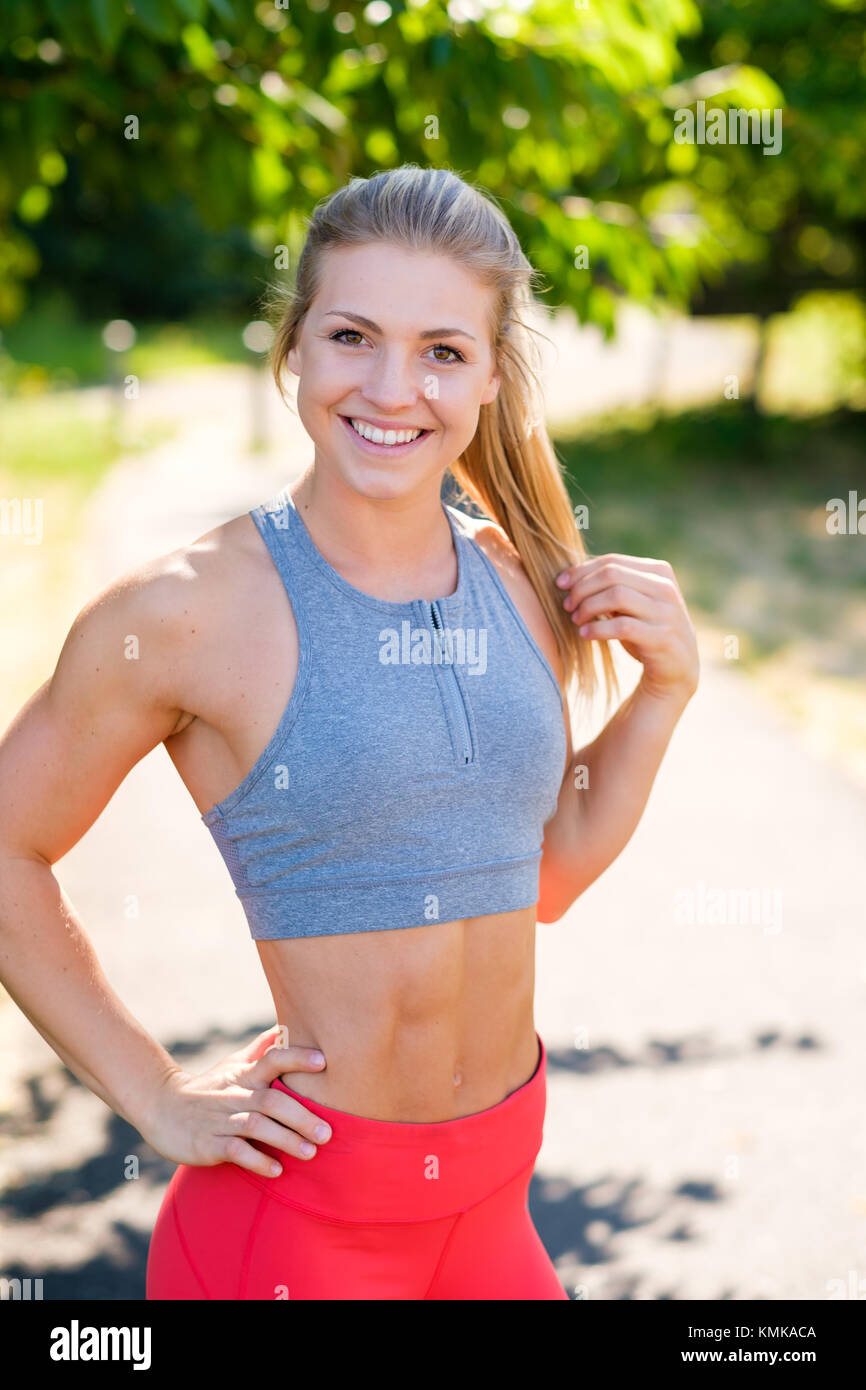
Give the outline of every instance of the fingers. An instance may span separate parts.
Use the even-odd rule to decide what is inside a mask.
[[[582,576],[591,574],[606,565],[622,567],[631,571],[642,571],[671,579],[675,578],[673,569],[668,561],[655,559],[651,557],[640,557],[617,553],[608,553],[578,562],[564,570],[557,576],[556,582],[559,587],[566,588]]]
[[[238,1134],[224,1137],[215,1159],[215,1163],[228,1162],[264,1177],[278,1177],[283,1170],[280,1164],[268,1155],[257,1149]]]
[[[633,568],[617,563],[607,563],[587,572],[580,572],[564,598],[563,607],[568,611],[573,611],[574,607],[584,599],[603,590],[617,587],[641,593],[651,598],[670,601],[678,594],[675,581],[664,574]]]
[[[605,639],[613,639],[634,644],[647,652],[659,649],[665,640],[665,628],[628,616],[620,616],[591,622],[580,628],[581,635],[590,640]]]
[[[642,559],[624,556],[602,556],[569,568],[557,576],[556,583],[564,598],[563,607],[569,612],[584,598],[603,589],[619,585],[634,589],[649,596],[677,601],[681,598],[676,579],[668,562]]]
[[[269,1086],[270,1082],[283,1073],[295,1071],[313,1072],[323,1070],[326,1060],[318,1049],[296,1046],[286,1047],[272,1046],[259,1058],[246,1076],[247,1085]]]
[[[298,1158],[307,1159],[314,1157],[319,1143],[325,1143],[331,1134],[330,1126],[289,1097],[277,1091],[268,1090],[254,1095],[250,1110],[236,1112],[231,1118],[233,1134],[227,1137],[262,1143]],[[264,1171],[275,1161],[265,1155],[267,1161]]]
[[[259,1111],[268,1124],[276,1123],[278,1129],[282,1128],[284,1135],[295,1133],[317,1144],[327,1142],[332,1133],[330,1125],[296,1099],[277,1089],[270,1087],[254,1094],[253,1109]],[[276,1147],[283,1147],[280,1142]]]
[[[326,1143],[333,1133],[326,1122],[280,1091],[269,1088],[248,1095],[248,1109],[235,1111],[225,1121],[232,1131],[217,1138],[212,1162],[231,1162],[263,1176],[278,1177],[284,1169],[276,1159],[255,1147],[258,1142],[305,1161],[315,1157],[318,1145]]]
[[[583,624],[603,615],[622,615],[631,616],[650,622],[664,622],[664,605],[657,600],[625,585],[617,584],[576,601],[573,607],[569,609],[568,604],[564,605],[571,613],[571,621],[577,624]]]

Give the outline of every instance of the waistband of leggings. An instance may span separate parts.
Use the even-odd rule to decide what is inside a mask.
[[[533,1163],[541,1146],[546,1098],[546,1049],[537,1032],[539,1051],[535,1071],[525,1083],[499,1103],[479,1112],[447,1121],[423,1123],[379,1121],[329,1107],[300,1095],[276,1079],[270,1084],[288,1094],[331,1125],[332,1137],[307,1161],[258,1141],[256,1146],[278,1159],[284,1169],[278,1178],[266,1178],[239,1170],[274,1198],[339,1222],[361,1223],[433,1220],[465,1210],[487,1197]]]

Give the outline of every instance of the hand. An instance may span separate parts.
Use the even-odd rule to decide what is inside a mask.
[[[304,1160],[317,1154],[316,1145],[331,1137],[329,1125],[323,1135],[315,1131],[324,1122],[283,1091],[269,1085],[281,1073],[296,1071],[320,1071],[326,1062],[314,1062],[315,1049],[271,1046],[282,1030],[278,1024],[197,1077],[178,1068],[166,1075],[141,1136],[159,1153],[177,1163],[210,1166],[228,1161],[262,1176],[278,1176],[282,1169],[271,1156],[260,1151],[248,1140],[260,1141]]]
[[[699,665],[695,632],[672,568],[666,561],[609,553],[569,567],[556,578],[557,587],[569,590],[563,601],[582,637],[601,640],[618,639],[627,653],[644,665],[640,686],[650,694],[690,698],[698,685]]]

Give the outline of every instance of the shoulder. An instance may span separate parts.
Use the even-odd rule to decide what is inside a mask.
[[[196,618],[212,624],[216,615],[212,602],[236,583],[254,582],[260,555],[251,531],[254,523],[246,516],[240,516],[220,525],[187,544],[147,560],[123,572],[102,589],[82,610],[93,626],[110,626],[116,621],[140,620],[154,636],[162,628],[168,641],[189,628],[185,618]]]
[[[465,533],[473,543],[481,549],[503,578],[514,582],[518,588],[526,586],[532,588],[521,561],[519,553],[502,528],[487,517],[474,517],[453,508]]]
[[[218,640],[228,613],[256,590],[263,561],[252,520],[246,515],[231,519],[188,544],[141,563],[121,573],[86,603],[75,619],[64,644],[58,669],[99,672],[101,678],[112,683],[118,693],[128,687],[157,701],[175,702],[178,673],[198,659],[206,647]]]
[[[479,548],[494,567],[528,629],[550,664],[561,687],[563,679],[562,664],[554,632],[546,616],[540,599],[524,567],[517,549],[500,526],[486,517],[473,517],[452,506],[465,535]]]

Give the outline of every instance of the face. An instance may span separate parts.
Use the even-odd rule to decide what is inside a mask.
[[[450,258],[379,243],[327,252],[323,258],[321,287],[305,318],[295,347],[288,354],[287,365],[298,377],[298,413],[315,446],[316,470],[331,472],[353,491],[371,498],[406,497],[434,487],[437,496],[445,470],[458,458],[476,433],[481,405],[493,401],[500,387],[487,326],[492,292]],[[352,421],[370,437],[364,438]]]

